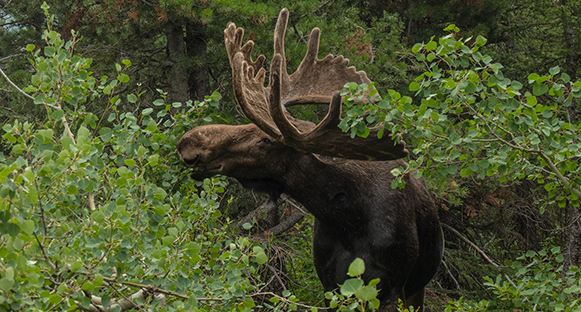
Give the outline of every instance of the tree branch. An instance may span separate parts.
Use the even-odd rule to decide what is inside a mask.
[[[267,232],[271,235],[277,235],[285,232],[289,229],[295,224],[301,220],[304,216],[303,212],[299,210],[295,212],[284,221],[266,231]]]
[[[498,268],[501,267],[493,261],[488,257],[484,251],[483,251],[475,244],[468,239],[455,229],[448,225],[443,223],[441,223],[442,227],[448,230],[459,237],[462,240],[468,244],[482,256],[486,262]],[[514,283],[507,274],[503,273],[504,277],[508,280],[511,285],[516,288],[516,286]]]
[[[540,150],[537,154],[544,160],[545,160],[551,169],[551,170],[555,175],[563,184],[563,185],[579,198],[581,198],[581,190],[573,187],[567,178],[563,176],[559,170],[547,155],[541,151]]]
[[[6,80],[9,84],[21,93],[30,99],[34,100],[34,97],[31,96],[18,87],[15,83],[12,82],[2,69],[0,66],[0,72],[2,75]]]
[[[22,94],[26,96],[28,98],[34,100],[34,97],[33,97],[25,92],[21,89],[14,83],[12,82],[2,69],[0,66],[0,72],[10,85],[16,89]],[[64,115],[61,117],[61,121],[63,124],[67,133],[72,140],[75,145],[76,141],[74,136]],[[50,107],[56,110],[61,110],[63,109],[59,106],[52,105],[45,102],[41,103],[46,106]]]

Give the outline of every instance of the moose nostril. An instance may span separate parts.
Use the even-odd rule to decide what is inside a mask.
[[[195,165],[198,161],[199,160],[199,156],[194,157],[196,158],[184,158],[183,161],[186,165],[191,166]]]

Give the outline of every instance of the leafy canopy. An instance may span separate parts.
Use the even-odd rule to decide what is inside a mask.
[[[451,33],[437,40],[433,37],[429,42],[415,45],[412,50],[416,60],[425,65],[425,71],[409,84],[409,91],[414,92],[413,98],[391,90],[379,101],[355,105],[355,98],[370,99],[376,92],[372,85],[347,84],[343,92],[348,109],[340,127],[354,135],[367,136],[369,132],[367,124],[374,123],[391,131],[391,135],[404,135],[411,144],[412,157],[407,168],[394,169],[393,174],[398,177],[391,186],[403,186],[403,175],[418,169],[416,176],[422,175],[442,181],[441,185],[450,185],[449,180],[457,176],[463,177],[474,176],[479,179],[496,175],[501,182],[514,179],[533,179],[544,185],[551,197],[555,197],[562,207],[568,199],[574,206],[578,206],[581,195],[581,137],[579,133],[581,123],[572,116],[573,107],[581,94],[581,82],[572,82],[569,76],[557,66],[552,68],[546,76],[533,73],[528,76],[528,86],[504,76],[502,70],[503,66],[478,51],[487,41],[482,37],[455,40],[458,28],[452,25],[445,29]]]

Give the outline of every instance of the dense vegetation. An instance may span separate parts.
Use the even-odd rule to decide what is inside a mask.
[[[417,169],[425,177],[441,209],[447,247],[441,269],[429,288],[428,303],[435,311],[578,311],[581,307],[581,206],[581,139],[579,63],[581,0],[472,1],[430,0],[404,1],[195,1],[187,0],[159,1],[22,1],[0,0],[0,100],[1,140],[0,169],[0,310],[130,310],[231,311],[314,309],[328,304],[350,310],[372,310],[376,305],[374,284],[364,285],[359,278],[365,265],[356,260],[347,273],[352,277],[334,293],[323,294],[312,265],[310,240],[313,219],[288,197],[273,208],[262,204],[264,197],[242,190],[235,181],[220,177],[198,181],[191,180],[175,155],[175,143],[186,130],[203,123],[244,123],[230,91],[230,71],[221,33],[229,20],[243,26],[259,52],[271,56],[273,22],[282,6],[292,11],[287,38],[289,68],[296,68],[306,49],[305,37],[315,25],[322,29],[321,52],[347,55],[358,69],[366,70],[383,99],[357,106],[346,96],[344,130],[365,136],[370,125],[385,125],[385,135],[403,135],[410,149],[409,166],[393,172],[397,177]],[[317,121],[322,111],[315,107],[302,107],[293,112]],[[371,86],[348,85],[344,95],[359,96]]]

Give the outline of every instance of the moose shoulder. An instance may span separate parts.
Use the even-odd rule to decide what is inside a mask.
[[[330,291],[346,280],[348,267],[355,258],[362,258],[366,265],[364,281],[380,278],[378,298],[381,302],[381,311],[396,311],[397,298],[405,300],[405,304],[423,308],[424,289],[437,270],[443,251],[443,239],[436,208],[423,180],[407,176],[405,189],[391,189],[392,169],[406,164],[400,159],[407,155],[404,142],[395,142],[389,138],[377,139],[376,129],[366,138],[352,138],[337,127],[341,112],[341,98],[338,92],[346,82],[370,83],[366,73],[347,66],[348,61],[341,56],[317,59],[320,31],[316,28],[311,33],[307,53],[297,71],[291,75],[287,75],[284,51],[284,36],[288,19],[288,10],[282,9],[275,30],[274,56],[270,68],[270,84],[264,88],[265,74],[263,66],[265,59],[261,54],[254,62],[250,55],[254,44],[251,40],[242,46],[243,30],[230,23],[225,30],[225,41],[233,74],[233,85],[237,100],[244,113],[253,123],[245,125],[209,125],[197,127],[186,133],[176,145],[183,164],[193,169],[192,178],[199,179],[221,174],[235,178],[247,187],[266,192],[275,197],[284,192],[301,203],[315,216],[314,261],[317,272],[325,290]],[[330,103],[328,115],[317,125],[292,117],[283,107],[291,105]],[[321,161],[326,157],[343,158],[343,162]]]

